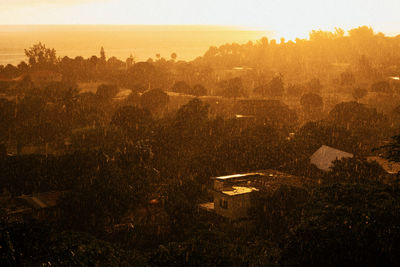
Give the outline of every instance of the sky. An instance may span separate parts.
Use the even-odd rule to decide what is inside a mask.
[[[400,0],[394,0],[86,0],[0,0],[0,24],[137,24],[170,25],[191,24],[240,26],[252,29],[274,31],[277,37],[285,37],[286,39],[305,38],[312,29],[332,30],[336,27],[340,27],[346,30],[363,25],[371,26],[376,31],[391,35],[400,34]]]

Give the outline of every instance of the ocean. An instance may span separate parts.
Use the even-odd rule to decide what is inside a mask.
[[[148,25],[0,25],[0,65],[12,64],[16,65],[22,61],[28,61],[23,50],[39,42],[45,43],[46,47],[55,49],[58,57],[68,56],[73,58],[77,56],[90,57],[94,55],[99,56],[101,47],[104,47],[107,58],[113,56],[125,61],[132,53],[136,61],[144,61],[151,57],[155,59],[157,53],[168,60],[174,51],[177,55],[177,60],[191,60],[204,54],[210,46],[217,46],[227,43],[245,43],[258,40],[265,36],[269,38],[273,36],[271,32],[244,29],[224,26],[172,25],[168,26]]]

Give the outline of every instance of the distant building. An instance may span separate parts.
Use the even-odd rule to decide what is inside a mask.
[[[32,195],[22,195],[14,198],[2,199],[2,208],[5,213],[10,221],[22,221],[27,218],[33,218],[41,220],[48,219],[53,219],[57,217],[58,211],[56,207],[58,199],[62,196],[63,192],[54,191],[50,192],[36,193]]]
[[[336,149],[325,145],[322,145],[310,158],[310,162],[315,165],[318,169],[325,171],[330,171],[330,167],[334,166],[333,165],[333,161],[342,159],[343,158],[352,158],[353,154]]]
[[[299,177],[273,170],[264,170],[256,172],[230,175],[225,176],[213,177],[214,182],[213,193],[213,202],[200,204],[200,208],[205,210],[214,212],[219,215],[228,219],[233,220],[245,219],[249,217],[249,209],[255,205],[252,197],[254,192],[268,192],[273,193],[283,185],[298,187],[303,187],[305,184],[310,183],[310,179],[303,177]]]

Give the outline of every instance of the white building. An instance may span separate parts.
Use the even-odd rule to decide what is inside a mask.
[[[249,210],[253,205],[253,193],[259,191],[273,193],[282,185],[301,187],[306,183],[310,183],[309,179],[303,177],[299,177],[273,170],[263,170],[263,171],[248,173],[228,175],[227,176],[211,177],[214,181],[213,196],[213,202],[200,204],[200,208],[215,213],[231,220],[237,220],[247,218]]]

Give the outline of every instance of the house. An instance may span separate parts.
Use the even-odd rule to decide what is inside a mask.
[[[352,158],[353,154],[336,149],[325,145],[322,145],[310,158],[310,162],[315,165],[315,166],[321,170],[326,171],[330,171],[330,167],[334,166],[333,165],[333,161],[342,159],[343,158]]]
[[[33,218],[41,220],[48,219],[53,219],[57,217],[58,211],[57,206],[57,202],[64,192],[54,191],[50,192],[37,193],[30,195],[23,195],[13,198],[3,199],[3,203],[2,208],[7,216],[9,221],[22,221],[28,218]]]
[[[213,202],[205,203],[201,204],[199,207],[204,210],[215,213],[230,220],[237,220],[244,219],[249,217],[248,210],[254,206],[253,196],[255,192],[263,192],[272,193],[279,189],[283,185],[295,187],[301,187],[311,182],[308,178],[295,176],[274,170],[264,170],[255,172],[215,177],[211,177],[214,181],[213,191]]]
[[[223,190],[214,192],[214,209],[216,213],[222,216],[233,220],[240,219],[248,217],[248,211],[251,206],[251,193],[254,191],[258,191],[255,187],[239,186],[231,186],[233,187],[224,188]]]

